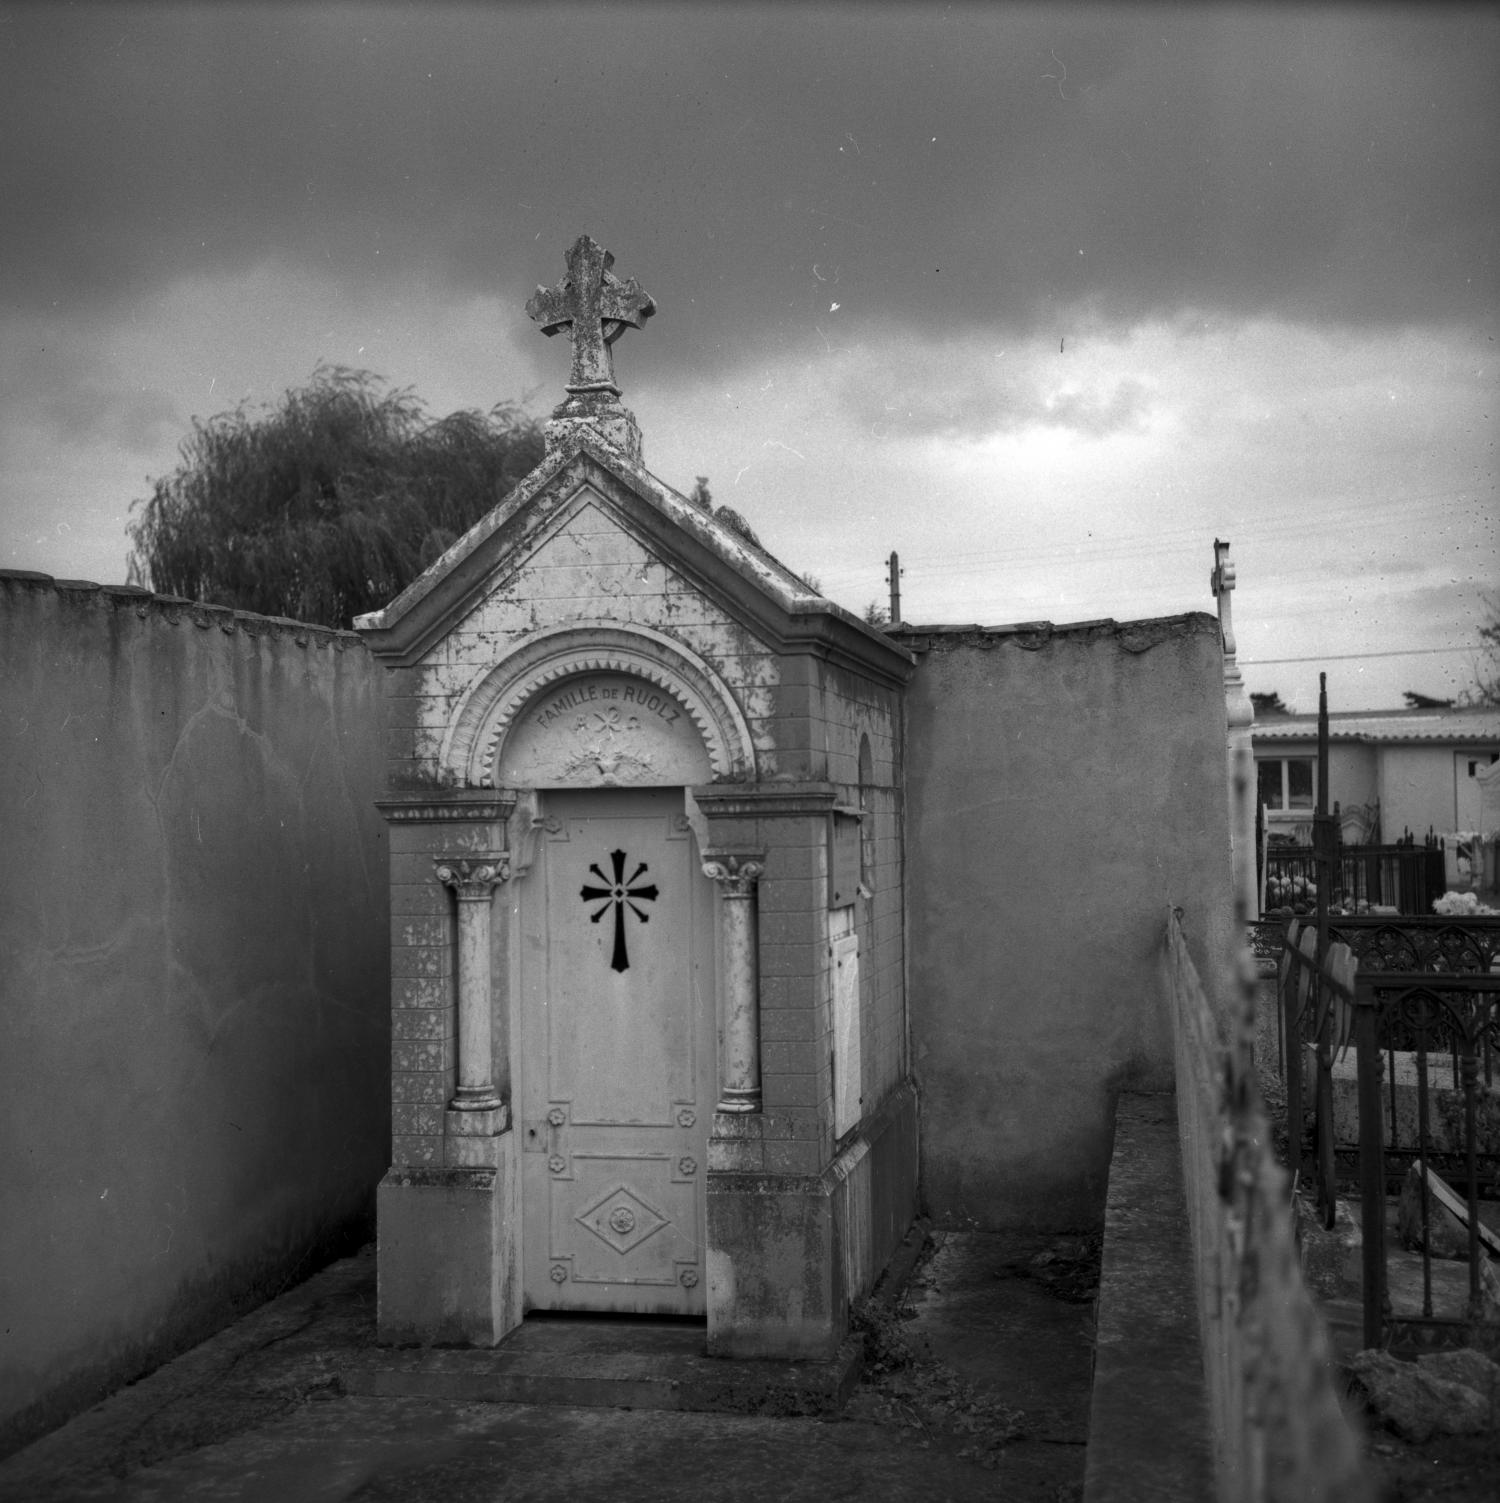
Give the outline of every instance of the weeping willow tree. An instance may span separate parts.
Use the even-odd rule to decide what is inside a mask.
[[[542,457],[542,437],[536,423],[511,404],[431,420],[409,389],[389,390],[380,376],[341,367],[318,366],[308,386],[288,391],[275,407],[251,412],[242,407],[194,424],[173,474],[152,482],[152,494],[132,506],[130,580],[161,593],[347,629],[355,615],[383,606],[508,493]]]

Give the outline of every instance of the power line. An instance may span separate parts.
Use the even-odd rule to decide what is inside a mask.
[[[1360,659],[1379,659],[1406,656],[1469,652],[1478,650],[1472,645],[1423,649],[1412,649],[1340,654],[1324,654],[1312,656],[1277,659],[1237,659],[1241,666],[1266,666]]]
[[[1203,522],[1193,521],[1143,532],[1096,536],[1091,528],[1077,541],[1061,539],[1040,547],[1017,540],[1011,544],[970,550],[948,547],[937,553],[913,554],[903,568],[907,578],[948,577],[1002,569],[1007,564],[1034,566],[1061,563],[1113,562],[1146,554],[1183,557],[1201,548],[1205,530]],[[1371,521],[1371,512],[1391,505],[1404,508],[1400,520],[1414,527],[1431,526],[1429,519],[1416,513],[1424,506],[1446,511],[1456,503],[1440,499],[1455,492],[1437,492],[1417,497],[1391,497],[1379,502],[1355,502],[1312,515],[1305,510],[1226,520],[1229,529],[1257,544],[1274,543],[1287,546],[1337,531],[1340,525]],[[832,576],[851,578],[863,575],[867,566],[834,564],[825,568]],[[1471,502],[1481,520],[1478,498]],[[1456,504],[1466,507],[1470,498],[1464,498]],[[1284,570],[1273,577],[1284,578]]]

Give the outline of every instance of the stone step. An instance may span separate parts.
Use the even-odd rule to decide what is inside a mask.
[[[370,1348],[347,1354],[337,1365],[342,1388],[348,1393],[374,1397],[421,1397],[459,1401],[784,1415],[834,1414],[843,1406],[858,1379],[861,1363],[859,1342],[850,1340],[831,1361],[712,1358],[705,1353],[705,1327],[698,1323],[625,1319],[530,1317],[498,1347],[490,1349],[422,1348]]]

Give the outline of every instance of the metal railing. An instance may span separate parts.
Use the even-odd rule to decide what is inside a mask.
[[[1484,1295],[1486,1244],[1500,1258],[1500,1237],[1483,1226],[1478,1204],[1500,1190],[1500,975],[1500,919],[1400,921],[1359,919],[1329,920],[1327,951],[1319,964],[1315,927],[1288,924],[1281,965],[1280,996],[1289,1152],[1293,1169],[1313,1183],[1323,1224],[1332,1226],[1336,1210],[1338,1152],[1354,1148],[1360,1190],[1365,1344],[1416,1347],[1450,1342],[1500,1346],[1500,1331]],[[1422,1254],[1422,1311],[1394,1308],[1387,1281],[1387,1196],[1409,1176],[1415,1179],[1420,1213],[1409,1233]],[[1434,1312],[1432,1265],[1434,1197],[1452,1198],[1445,1173],[1464,1193],[1446,1208],[1467,1224],[1470,1287],[1463,1312]],[[1336,1141],[1335,1061],[1355,1047],[1354,1084],[1357,1108],[1352,1145]],[[1305,1129],[1304,1064],[1310,1046],[1314,1052],[1314,1121],[1309,1159]]]
[[[1278,1016],[1282,1074],[1286,1090],[1286,1113],[1290,1166],[1299,1178],[1312,1179],[1325,1227],[1334,1225],[1337,1201],[1333,1101],[1333,1066],[1335,1050],[1346,1047],[1352,1030],[1357,961],[1347,944],[1330,945],[1320,964],[1317,952],[1317,929],[1294,921],[1287,926],[1280,971]],[[1316,1050],[1314,1085],[1315,1110],[1312,1163],[1305,1158],[1304,1059],[1308,1045]]]
[[[1500,1125],[1500,1102],[1490,1094],[1495,1049],[1500,1040],[1500,973],[1362,972],[1357,977],[1354,1015],[1359,1121],[1359,1172],[1363,1250],[1363,1312],[1365,1346],[1419,1347],[1446,1344],[1500,1347],[1500,1322],[1485,1295],[1486,1242],[1500,1256],[1500,1239],[1481,1222],[1481,1190],[1493,1198],[1500,1189],[1500,1154],[1494,1141],[1480,1149],[1481,1097],[1491,1123]],[[1415,1157],[1422,1271],[1421,1315],[1396,1311],[1390,1298],[1386,1249],[1387,1125],[1381,1082],[1388,1058],[1391,1066],[1391,1129],[1397,1124],[1395,1068],[1399,1055],[1414,1055],[1417,1108]],[[1462,1149],[1447,1156],[1461,1161],[1449,1174],[1462,1173],[1463,1207],[1448,1203],[1443,1210],[1467,1226],[1468,1299],[1461,1313],[1436,1313],[1433,1292],[1434,1198],[1449,1199],[1446,1183],[1431,1168],[1436,1157],[1430,1067],[1435,1053],[1456,1064],[1449,1081],[1462,1082]]]
[[[1432,913],[1432,905],[1446,890],[1445,854],[1442,843],[1431,836],[1425,843],[1416,843],[1414,838],[1389,845],[1342,845],[1337,842],[1338,824],[1334,821],[1331,831],[1333,842],[1329,860],[1324,864],[1314,846],[1268,844],[1264,851],[1266,908],[1268,916],[1281,909],[1311,913],[1315,907],[1320,868],[1326,865],[1330,889],[1326,895],[1331,906],[1349,909],[1359,904],[1392,908],[1404,915],[1426,915]]]

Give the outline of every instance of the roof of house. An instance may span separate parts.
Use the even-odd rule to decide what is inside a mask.
[[[1500,744],[1500,707],[1408,709],[1377,711],[1334,712],[1329,714],[1329,737],[1332,742],[1376,744],[1405,743],[1445,743],[1457,745]],[[1257,719],[1252,728],[1253,742],[1314,741],[1318,733],[1318,717],[1315,713]]]

